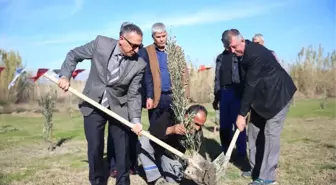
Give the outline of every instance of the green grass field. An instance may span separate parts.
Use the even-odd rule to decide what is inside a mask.
[[[54,140],[58,141],[62,139],[66,140],[61,146],[52,151],[47,150],[48,145],[42,140],[42,134],[44,119],[40,114],[34,113],[6,114],[0,114],[0,185],[23,185],[82,184],[88,184],[88,166],[86,154],[86,143],[83,128],[82,118],[79,112],[71,114],[67,113],[57,113],[54,117],[54,128],[53,132]],[[281,140],[281,151],[280,162],[278,172],[278,180],[280,184],[288,185],[325,184],[336,184],[336,143],[335,100],[333,99],[326,102],[323,110],[320,105],[321,100],[301,100],[296,102],[295,106],[292,106],[286,120]],[[218,135],[209,130],[205,130],[206,142],[203,150],[207,151],[212,158],[216,157],[220,152],[218,140]],[[240,177],[240,172],[235,166],[231,164],[228,169],[224,180],[219,184],[247,184],[251,180]],[[209,112],[207,126],[214,126],[213,122],[215,114],[210,105],[206,105]],[[132,184],[146,184],[140,176],[131,176]],[[143,112],[143,122],[148,128],[147,112]],[[113,178],[108,184],[114,184]]]

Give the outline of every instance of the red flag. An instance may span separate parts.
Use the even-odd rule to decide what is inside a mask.
[[[76,70],[72,73],[73,80],[74,79],[75,79],[77,75],[81,72],[85,70],[86,69],[78,69]]]
[[[0,73],[6,68],[4,67],[0,67]]]
[[[38,80],[39,76],[40,77],[50,69],[40,68],[39,70],[38,68],[37,75],[33,77],[30,78],[34,81],[34,82]]]

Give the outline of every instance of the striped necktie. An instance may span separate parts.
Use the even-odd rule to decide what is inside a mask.
[[[109,76],[108,85],[112,85],[119,79],[120,75],[119,76],[120,72],[120,65],[124,57],[121,55],[117,55],[117,61],[113,67],[111,67],[113,68],[108,70],[111,71],[108,76]]]
[[[108,73],[108,86],[110,86],[114,84],[120,77],[120,65],[122,61],[125,58],[121,55],[117,55],[117,61],[115,65],[111,67],[112,69],[108,68],[110,69],[108,71],[111,73]],[[101,104],[105,107],[109,107],[108,97],[107,97],[106,93],[107,93],[105,89],[103,96],[103,98]]]

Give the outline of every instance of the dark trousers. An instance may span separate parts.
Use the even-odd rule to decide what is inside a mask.
[[[135,168],[138,166],[138,156],[140,152],[140,147],[141,149],[140,143],[138,139],[138,137],[135,133],[131,132],[129,136],[130,159],[130,167],[134,169]],[[107,147],[107,158],[109,162],[109,169],[111,169],[115,170],[116,168],[116,164],[115,155],[113,138],[111,134],[109,132],[108,136]]]
[[[118,121],[99,110],[95,110],[88,116],[84,116],[84,126],[85,134],[88,144],[88,152],[87,152],[89,164],[89,179],[92,185],[107,185],[107,176],[105,170],[103,157],[104,147],[104,133],[106,122],[109,121],[108,131],[112,135],[115,154],[115,159],[119,162],[115,165],[118,172],[116,179],[116,185],[130,185],[129,171],[130,167],[129,156],[129,135],[130,129],[123,125]]]
[[[220,93],[220,136],[222,148],[222,149],[225,154],[230,144],[231,140],[233,136],[233,126],[235,131],[237,129],[236,124],[236,120],[239,113],[240,107],[240,99],[238,96],[236,91],[237,89],[233,87],[229,87],[225,88],[221,88]],[[246,146],[246,129],[244,129],[244,131],[239,134],[236,144],[237,152],[238,150],[238,155],[243,157],[247,155]]]
[[[160,99],[160,100],[157,107],[148,111],[149,117],[149,119],[150,125],[155,124],[156,120],[168,109],[169,109],[172,103],[172,99],[171,94],[167,93],[162,93]]]

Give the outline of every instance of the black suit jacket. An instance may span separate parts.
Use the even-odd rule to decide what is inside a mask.
[[[138,53],[138,54],[146,63],[145,73],[144,73],[142,81],[142,87],[140,90],[140,91],[142,98],[142,107],[145,108],[146,108],[146,101],[148,97],[154,98],[153,97],[153,82],[152,75],[150,70],[149,59],[148,52],[147,54],[146,48],[141,48]]]
[[[272,118],[286,106],[292,98],[297,89],[290,76],[281,66],[276,59],[272,52],[262,45],[254,43],[246,39],[245,51],[241,62],[241,66],[245,73],[244,76],[244,90],[241,104],[240,115],[246,116],[250,109],[253,108],[258,114],[266,119]]]
[[[225,79],[230,82],[223,82],[230,84],[232,80],[231,79],[232,55],[231,53],[227,51],[223,51],[222,53],[217,56],[216,61],[215,77],[214,84],[214,92],[215,100],[218,101],[219,101],[220,95],[219,97],[219,92],[221,85],[221,73],[220,72],[222,67],[224,67],[230,70],[226,71],[228,72],[223,74],[222,75],[226,75],[226,77]],[[224,65],[226,66],[223,66]]]

